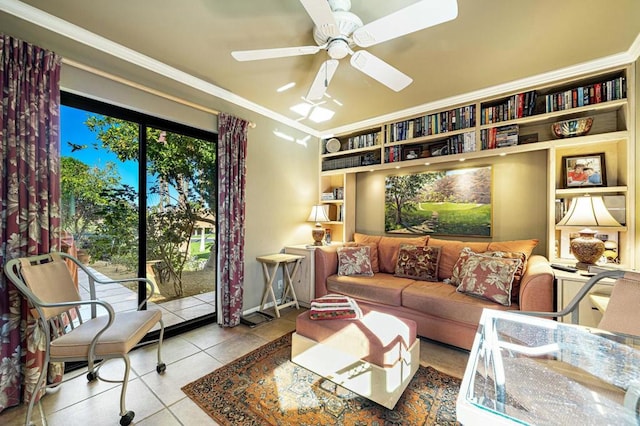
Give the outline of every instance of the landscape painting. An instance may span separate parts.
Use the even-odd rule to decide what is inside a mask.
[[[448,171],[437,171],[386,177],[385,188],[385,232],[401,234],[428,234],[462,236],[475,236],[490,237],[492,230],[492,216],[491,193],[492,174],[491,167],[461,169]]]

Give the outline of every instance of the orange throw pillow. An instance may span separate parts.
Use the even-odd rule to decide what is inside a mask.
[[[354,233],[354,242],[346,243],[345,246],[370,246],[370,262],[374,273],[380,273],[378,254],[378,242],[381,237],[375,237],[369,236],[362,234]]]

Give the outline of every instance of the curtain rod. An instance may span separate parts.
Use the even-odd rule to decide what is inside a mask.
[[[62,63],[81,70],[86,71],[91,73],[128,86],[166,99],[198,110],[218,116],[220,111],[215,110],[162,92],[132,81],[95,68],[69,59],[63,58]],[[256,124],[252,122],[249,122],[249,128],[255,128]]]

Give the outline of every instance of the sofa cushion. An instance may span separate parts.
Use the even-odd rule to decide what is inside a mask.
[[[358,247],[342,247],[337,250],[338,262],[338,275],[345,276],[357,275],[366,276],[373,276],[373,273],[370,261],[370,246],[360,246]]]
[[[397,262],[394,275],[398,277],[403,277],[426,281],[438,281],[438,267],[440,255],[440,247],[432,246],[416,246],[408,244],[401,244],[399,250]]]
[[[369,255],[369,260],[371,260],[371,268],[375,274],[376,273],[380,272],[380,264],[378,261],[378,241],[380,241],[381,236],[375,236],[355,233],[353,236],[353,242],[344,244],[347,246],[359,246],[364,245],[369,246],[370,250]]]
[[[410,238],[396,237],[389,237],[383,236],[378,243],[378,251],[380,272],[393,274],[395,270],[399,248],[401,244],[409,244],[419,246],[423,246],[427,245],[428,236],[414,237]]]
[[[533,250],[537,245],[539,241],[538,239],[530,239],[528,240],[517,240],[497,242],[491,242],[488,247],[486,251],[516,252],[520,252],[525,254],[528,259],[531,255]]]
[[[466,324],[477,327],[483,308],[502,310],[519,309],[518,304],[512,304],[510,308],[487,300],[457,292],[455,287],[441,282],[435,282],[415,281],[413,284],[405,289],[402,294],[402,305],[406,307],[428,315]]]
[[[372,277],[331,275],[327,279],[327,290],[332,293],[337,293],[352,297],[358,300],[374,302],[395,306],[400,306],[402,301],[402,291],[416,281],[412,279],[395,277],[393,275],[382,273],[378,273]]]
[[[461,284],[457,287],[457,291],[475,296],[481,297],[506,306],[511,306],[511,293],[514,277],[518,268],[522,263],[520,259],[516,258],[506,258],[474,253],[468,253],[467,260],[461,265],[459,279]]]
[[[428,246],[441,246],[441,254],[439,264],[438,276],[440,281],[450,278],[452,276],[453,268],[460,255],[461,252],[464,247],[470,247],[473,251],[478,253],[486,251],[489,245],[489,242],[466,242],[454,240],[446,240],[433,238],[429,238]]]

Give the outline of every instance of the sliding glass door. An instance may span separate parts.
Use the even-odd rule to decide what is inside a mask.
[[[216,169],[216,135],[68,94],[63,94],[61,111],[61,209],[63,228],[75,252],[88,266],[110,278],[146,276],[152,281],[155,294],[151,301],[162,308],[165,323],[169,326],[215,317]],[[116,305],[130,306],[130,298],[141,300],[147,295],[144,286],[126,284],[107,298]]]
[[[146,253],[147,275],[154,283],[160,296],[157,302],[172,307],[174,313],[185,319],[197,317],[208,308],[197,301],[214,301],[216,254],[215,246],[216,236],[215,205],[216,183],[215,143],[158,128],[147,128],[147,160]]]

